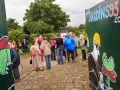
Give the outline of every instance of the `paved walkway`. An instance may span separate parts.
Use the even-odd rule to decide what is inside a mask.
[[[52,62],[53,66],[51,70],[40,71],[36,72],[37,71],[32,71],[32,70],[29,65],[26,66],[27,67],[29,67],[29,71],[24,70],[24,73],[22,71],[22,76],[24,76],[20,82],[16,82],[15,84],[16,90],[89,90],[88,85],[89,87],[88,82],[88,70],[87,63],[86,61],[82,61],[76,60],[76,62],[72,63],[66,63],[63,65],[57,65],[57,62],[56,61]],[[26,62],[28,62],[28,64],[30,63],[29,62],[27,59]],[[26,74],[25,72],[26,71]]]

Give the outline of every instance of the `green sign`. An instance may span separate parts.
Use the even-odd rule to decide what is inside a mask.
[[[4,7],[5,3],[4,5],[4,0],[0,0],[0,36],[5,35],[7,35],[6,20],[6,16],[5,9],[5,5]]]
[[[89,72],[90,88],[93,90],[120,90],[120,76],[119,78],[120,72],[120,0],[104,0],[104,1],[97,5],[87,10],[86,11],[86,23],[88,36],[90,44],[89,47],[88,63],[89,65]]]
[[[9,44],[8,43],[8,37],[6,36],[7,34],[6,20],[5,7],[4,0],[0,0],[0,90],[14,90],[13,78],[12,74],[11,65],[10,48]]]

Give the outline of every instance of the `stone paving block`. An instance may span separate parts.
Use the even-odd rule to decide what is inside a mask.
[[[89,84],[88,79],[88,73],[87,75],[88,71],[87,72],[88,68],[86,65],[88,65],[84,62],[81,63],[78,61],[74,63],[67,63],[63,65],[58,66],[56,62],[56,65],[55,63],[51,70],[39,71],[38,72],[34,71],[33,71],[27,75],[18,83],[15,84],[16,90],[89,90],[88,87]],[[83,64],[85,65],[82,65]]]

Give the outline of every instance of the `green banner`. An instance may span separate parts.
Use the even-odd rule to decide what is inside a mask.
[[[6,24],[6,20],[5,7],[4,0],[0,0],[0,90],[14,90],[13,78],[12,73],[11,62],[10,51],[10,47],[8,43],[7,30]]]
[[[120,90],[120,76],[119,78],[120,72],[120,34],[120,0],[104,0],[104,1],[97,5],[91,8],[86,10],[86,23],[88,36],[90,44],[89,47],[88,63],[89,65],[89,74],[90,86],[92,90]]]
[[[0,0],[0,37],[4,35],[7,35],[7,31],[6,22],[6,18],[5,7],[4,0]]]

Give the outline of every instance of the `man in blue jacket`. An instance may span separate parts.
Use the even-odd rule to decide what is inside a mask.
[[[64,42],[64,49],[68,50],[67,51],[67,58],[69,63],[70,61],[70,55],[71,53],[71,58],[73,62],[74,60],[74,56],[75,46],[75,42],[73,38],[71,37],[69,36],[71,35],[66,35]]]

